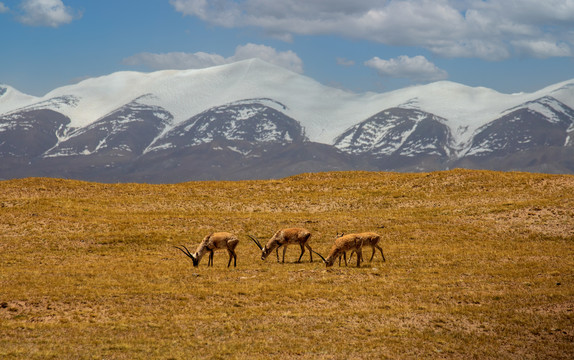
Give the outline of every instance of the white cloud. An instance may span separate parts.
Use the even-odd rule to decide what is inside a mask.
[[[229,58],[230,62],[254,58],[258,58],[268,62],[291,70],[298,73],[303,73],[303,61],[292,51],[279,52],[275,49],[269,46],[253,44],[250,43],[243,46],[238,46],[233,57]]]
[[[22,24],[33,26],[40,26],[57,27],[69,23],[75,19],[81,17],[81,13],[76,13],[69,7],[64,5],[64,3],[60,0],[23,0],[20,6],[21,14],[18,19]]]
[[[167,69],[181,69],[202,68],[224,64],[226,62],[224,57],[216,54],[210,54],[202,52],[194,53],[175,52],[159,54],[143,52],[124,59],[123,63],[130,66],[143,65],[154,70]]]
[[[246,0],[238,2],[233,0],[169,0],[175,10],[185,15],[196,17],[214,25],[231,28],[246,27],[258,28],[268,35],[289,41],[296,35],[312,35],[331,34],[400,46],[416,46],[428,49],[439,55],[449,57],[476,57],[491,60],[499,60],[515,55],[526,55],[541,57],[574,55],[574,45],[571,32],[574,25],[574,0],[390,0],[386,1],[370,0],[305,0]]]
[[[534,40],[530,41],[526,40],[513,41],[513,45],[518,52],[524,55],[539,58],[560,57],[569,56],[571,53],[571,47],[564,43],[556,43],[552,41],[538,40]]]
[[[273,64],[284,67],[298,73],[303,73],[303,65],[302,61],[294,52],[290,51],[280,52],[273,48],[268,46],[248,43],[248,44],[237,47],[233,56],[226,58],[217,54],[210,54],[202,52],[192,53],[174,52],[161,54],[145,53],[140,53],[124,59],[123,63],[130,66],[141,65],[155,70],[166,69],[194,69],[203,68],[235,62],[252,58],[258,58]]]
[[[9,9],[4,3],[0,2],[0,14],[3,13],[5,13],[9,11]]]
[[[338,65],[349,67],[355,65],[355,62],[352,60],[347,60],[349,59],[339,57],[339,58],[336,59]]]
[[[424,56],[417,56],[411,57],[403,55],[393,59],[386,60],[375,57],[365,62],[365,65],[374,69],[382,76],[397,78],[406,78],[416,82],[427,82],[441,80],[448,78],[447,72],[439,68],[435,65],[427,60]]]

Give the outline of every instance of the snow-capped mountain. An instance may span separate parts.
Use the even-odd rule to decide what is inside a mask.
[[[368,154],[378,157],[397,155],[412,157],[420,155],[435,155],[441,157],[448,157],[454,153],[452,136],[447,124],[447,120],[419,110],[404,108],[391,108],[381,112],[350,128],[335,140],[335,146],[342,151],[352,154]]]
[[[59,157],[98,154],[109,154],[117,156],[128,156],[141,154],[148,146],[173,119],[172,115],[161,107],[143,104],[143,100],[154,95],[142,95],[129,103],[103,116],[93,123],[80,128],[69,127],[59,138],[58,142],[51,148],[44,153],[43,157]]]
[[[52,110],[44,109],[28,110],[20,111],[5,115],[0,117],[0,158],[5,159],[11,157],[28,158],[41,157],[52,146],[58,143],[58,139],[65,131],[70,122],[68,118],[61,114]]]
[[[507,155],[516,152],[528,150],[532,148],[573,146],[571,136],[574,132],[574,110],[551,96],[546,96],[539,99],[522,104],[508,110],[500,117],[479,128],[473,138],[470,148],[466,151],[465,156]]]
[[[147,152],[175,149],[182,149],[212,142],[218,138],[226,141],[237,142],[244,142],[248,144],[301,142],[306,140],[301,125],[296,121],[274,108],[286,109],[284,105],[269,99],[249,99],[211,108],[171,128],[158,138],[148,147]]]
[[[507,169],[574,173],[574,139],[574,80],[554,85],[533,93],[503,94],[484,88],[474,88],[445,81],[383,93],[356,94],[324,86],[309,78],[259,60],[254,59],[200,70],[164,71],[150,73],[120,72],[55,89],[41,98],[25,95],[6,85],[0,86],[0,178],[28,176],[59,176],[105,181],[136,181],[167,182],[208,178],[225,179],[285,176],[304,171],[359,169],[376,169],[412,171],[445,169],[453,166],[497,168],[504,164]],[[546,150],[553,152],[545,157],[541,156]]]

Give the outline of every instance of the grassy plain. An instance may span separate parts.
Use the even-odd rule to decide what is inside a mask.
[[[306,174],[279,180],[230,182],[194,182],[170,185],[103,184],[51,179],[25,179],[0,182],[0,359],[192,359],[335,359],[422,358],[571,359],[574,355],[574,176],[458,170],[419,174],[356,172]],[[325,267],[316,255],[312,264],[307,252],[298,265],[299,248],[288,247],[285,265],[277,263],[273,254],[263,263],[246,233],[266,240],[279,228],[303,225],[313,233],[309,245],[326,256],[337,232],[375,231],[382,235],[386,262],[378,255],[363,267]],[[227,253],[215,252],[215,266],[208,269],[205,257],[197,269],[173,245],[184,244],[193,251],[204,236],[213,231],[232,231],[240,237],[237,268],[226,268]],[[366,259],[372,250],[364,249]]]

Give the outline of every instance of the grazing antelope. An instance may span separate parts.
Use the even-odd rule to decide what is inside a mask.
[[[347,262],[346,251],[343,251],[341,255],[343,256],[339,256],[339,266],[341,266],[341,260],[343,259],[346,267],[348,265]],[[340,233],[340,235],[337,231],[336,239],[341,237],[345,235],[344,233]],[[349,262],[351,261],[352,257],[352,255],[356,252],[353,250],[351,250],[351,254],[349,258]]]
[[[200,261],[206,252],[209,252],[208,266],[213,266],[213,260],[214,252],[218,250],[227,250],[229,255],[229,259],[227,267],[229,267],[233,257],[234,263],[234,267],[236,267],[236,256],[235,249],[239,242],[239,239],[233,234],[226,232],[217,232],[209,235],[204,238],[197,248],[195,253],[191,254],[189,250],[183,245],[180,247],[174,247],[181,251],[193,261],[193,266],[197,267]]]
[[[375,233],[371,232],[367,232],[365,233],[355,234],[362,237],[364,241],[363,243],[363,247],[368,246],[372,247],[372,255],[369,261],[370,262],[371,262],[375,254],[377,248],[379,250],[382,256],[384,262],[385,260],[386,262],[381,246],[379,246],[379,242],[381,241],[381,236]],[[353,251],[350,255],[349,260],[350,262],[353,255]]]
[[[347,234],[349,235],[344,235],[336,239],[333,245],[327,258],[325,259],[323,256],[316,252],[315,253],[321,257],[327,267],[331,267],[337,259],[345,255],[347,251],[352,251],[357,253],[357,267],[359,267],[362,259],[362,250],[363,244],[365,240],[361,234]]]
[[[303,228],[288,228],[277,231],[264,247],[261,244],[258,239],[251,235],[248,235],[262,252],[261,259],[265,260],[268,255],[276,248],[277,260],[279,263],[279,256],[278,252],[279,248],[283,246],[283,255],[282,262],[285,263],[285,257],[286,249],[289,244],[299,244],[301,249],[301,253],[297,262],[300,262],[305,250],[305,246],[309,250],[310,256],[310,262],[313,262],[312,254],[312,250],[308,243],[307,243],[311,235],[309,231]]]

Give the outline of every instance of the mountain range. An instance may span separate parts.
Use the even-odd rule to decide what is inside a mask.
[[[192,180],[225,180],[277,178],[304,172],[343,170],[430,171],[459,167],[508,171],[512,170],[552,173],[574,173],[574,79],[530,93],[503,94],[487,88],[471,87],[446,81],[411,87],[384,93],[353,93],[323,85],[307,77],[256,59],[199,70],[171,70],[148,73],[119,72],[58,88],[41,97],[26,95],[7,85],[0,85],[0,179],[36,176],[68,178],[106,182],[135,182],[168,183]]]

